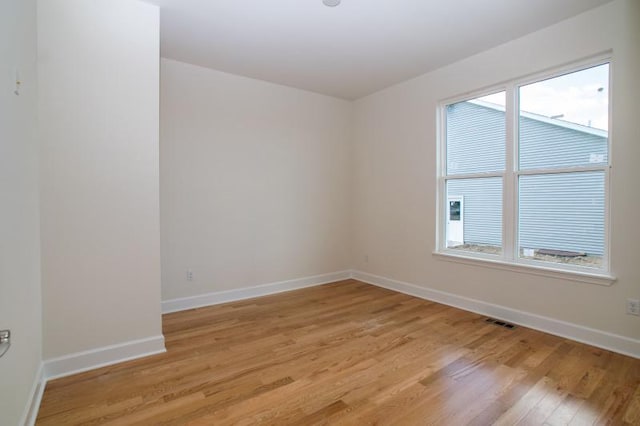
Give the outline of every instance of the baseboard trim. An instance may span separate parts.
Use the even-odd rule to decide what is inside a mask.
[[[46,385],[46,381],[44,377],[44,367],[41,361],[32,386],[29,399],[26,404],[20,424],[27,426],[33,426],[35,423],[44,391]]]
[[[638,340],[560,320],[514,309],[425,287],[363,272],[354,270],[351,277],[369,284],[469,311],[510,322],[558,336],[605,349],[636,358],[640,358],[640,340]]]
[[[347,279],[351,277],[351,271],[347,270],[319,275],[265,284],[256,286],[210,293],[189,297],[167,300],[162,302],[162,313],[165,314],[224,303],[242,300],[310,287],[321,285]]]
[[[47,381],[119,363],[139,358],[162,353],[166,351],[164,344],[164,336],[161,335],[152,337],[103,347],[46,360],[44,362],[44,376]]]

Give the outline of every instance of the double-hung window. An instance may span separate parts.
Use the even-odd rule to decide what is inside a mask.
[[[608,275],[608,189],[610,162],[609,149],[609,62],[605,59],[529,79],[515,80],[477,96],[460,98],[440,104],[439,208],[437,252],[463,258],[493,261],[500,264],[525,266],[533,270],[568,271],[573,275]]]

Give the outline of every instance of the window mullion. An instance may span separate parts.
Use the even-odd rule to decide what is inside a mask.
[[[514,85],[510,84],[506,89],[506,101],[505,116],[506,124],[505,151],[505,171],[503,181],[503,250],[505,259],[509,261],[513,261],[515,252],[516,206],[515,200],[516,196],[515,179],[517,178],[514,172],[517,158],[517,124],[515,114],[517,104]]]
[[[461,179],[461,180],[468,179],[484,178],[497,177],[501,177],[505,174],[502,172],[488,172],[486,173],[478,173],[460,174],[456,174],[448,175],[444,178],[448,180]]]
[[[599,165],[595,166],[584,166],[574,167],[554,168],[534,169],[516,170],[516,174],[520,176],[531,175],[538,175],[561,174],[575,173],[592,172],[607,172],[611,168],[607,165]]]

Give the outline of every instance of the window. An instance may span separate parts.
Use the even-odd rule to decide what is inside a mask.
[[[523,265],[598,274],[608,271],[608,235],[609,125],[609,62],[603,61],[530,80],[513,81],[491,92],[441,104],[439,195],[438,252]]]

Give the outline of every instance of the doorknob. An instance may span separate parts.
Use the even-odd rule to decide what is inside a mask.
[[[0,357],[2,357],[8,350],[10,346],[10,330],[1,330],[0,333]]]

